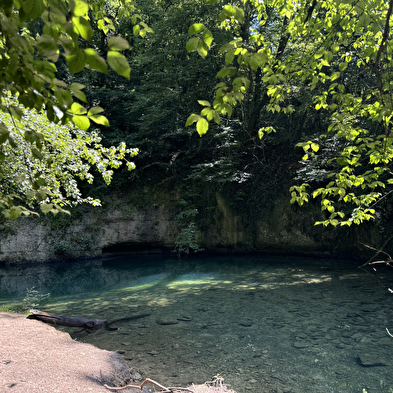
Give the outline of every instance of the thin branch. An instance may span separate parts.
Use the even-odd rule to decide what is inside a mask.
[[[382,250],[393,237],[393,235],[389,237],[382,246],[378,250],[375,248],[360,242],[360,244],[361,244],[366,247],[375,251],[377,251],[376,252],[367,262],[360,266],[360,268],[364,267],[364,266],[372,264],[372,260],[377,257],[380,253],[382,253],[388,256],[389,260],[389,261],[384,262],[387,263],[393,260],[392,259],[391,256],[387,253]]]
[[[389,4],[389,8],[387,13],[385,26],[382,39],[381,44],[377,53],[376,60],[376,67],[378,67],[378,66],[382,52],[383,51],[386,44],[386,42],[388,38],[390,28],[389,24],[391,13],[392,15],[393,7],[393,0],[390,0]]]
[[[143,391],[143,387],[147,384],[150,383],[160,388],[162,393],[173,393],[177,391],[184,391],[192,393],[195,393],[191,390],[187,388],[171,387],[167,388],[153,380],[148,378],[146,378],[141,384],[140,386],[134,385],[128,385],[121,387],[110,387],[106,384],[103,386],[110,390],[117,391],[124,390],[130,388],[134,388]]]

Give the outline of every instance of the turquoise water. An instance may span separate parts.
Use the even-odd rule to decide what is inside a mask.
[[[188,259],[152,255],[148,256],[117,256],[75,263],[57,264],[34,267],[0,269],[0,305],[16,306],[22,302],[28,288],[34,286],[42,294],[51,293],[50,298],[39,305],[41,310],[62,315],[112,320],[134,314],[150,313],[147,317],[131,321],[122,321],[115,324],[118,330],[90,333],[71,328],[63,328],[78,340],[91,343],[101,348],[120,352],[130,364],[145,377],[149,377],[166,386],[185,386],[191,383],[203,383],[219,373],[237,393],[254,392],[362,393],[364,388],[368,393],[393,393],[392,355],[393,338],[388,335],[386,328],[393,334],[393,294],[389,291],[393,286],[393,270],[386,267],[359,269],[357,263],[347,261],[293,257],[229,257],[208,257]]]

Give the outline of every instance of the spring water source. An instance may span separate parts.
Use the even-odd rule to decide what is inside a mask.
[[[102,330],[92,333],[72,328],[60,328],[79,341],[91,343],[100,348],[120,352],[130,364],[145,377],[151,378],[166,386],[187,386],[192,383],[203,383],[219,373],[237,393],[266,393],[271,392],[320,393],[393,393],[393,340],[386,328],[393,334],[393,270],[386,267],[359,269],[357,263],[339,260],[292,257],[243,256],[239,257],[227,256],[180,259],[158,255],[121,255],[88,261],[47,265],[35,267],[5,267],[0,270],[0,305],[15,306],[21,303],[26,294],[26,289],[34,286],[41,294],[50,293],[49,297],[36,308],[59,315],[86,317],[111,320],[135,314],[151,314],[144,318],[113,324],[119,329],[112,331]]]

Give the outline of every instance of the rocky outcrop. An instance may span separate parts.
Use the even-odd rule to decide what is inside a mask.
[[[0,260],[8,262],[37,261],[41,262],[50,260],[97,256],[102,254],[104,250],[109,249],[117,245],[128,245],[132,247],[141,249],[146,248],[152,249],[157,248],[173,248],[177,232],[177,227],[169,211],[162,207],[153,207],[143,209],[134,209],[131,213],[121,209],[87,209],[83,215],[60,227],[51,225],[51,221],[47,220],[26,218],[17,220],[12,227],[12,230],[3,231],[0,240]]]
[[[7,224],[0,234],[0,261],[11,262],[42,261],[98,256],[106,252],[175,249],[179,229],[172,197],[160,203],[150,202],[141,208],[126,203],[120,199],[111,203],[108,208],[86,208],[59,221],[48,218],[41,219],[21,218],[11,225]],[[278,196],[269,207],[259,209],[257,214],[246,217],[235,210],[231,204],[217,192],[210,202],[209,208],[205,210],[203,220],[204,226],[199,232],[197,240],[204,249],[210,251],[259,251],[279,253],[293,253],[365,257],[364,250],[359,251],[359,241],[375,246],[382,243],[379,233],[373,225],[366,225],[359,228],[314,226],[314,222],[319,219],[320,212],[318,207],[303,209],[290,205],[288,198],[284,196]]]

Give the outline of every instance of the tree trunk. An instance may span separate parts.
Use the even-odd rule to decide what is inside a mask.
[[[123,321],[131,320],[141,318],[151,314],[144,314],[134,315],[110,321],[97,319],[93,319],[73,317],[61,316],[56,315],[44,312],[37,310],[30,310],[31,315],[26,318],[30,319],[34,319],[39,320],[43,322],[51,324],[72,327],[79,327],[91,330],[97,330],[103,327],[109,330],[114,330],[118,328],[112,328],[108,325],[110,325],[116,322]]]

